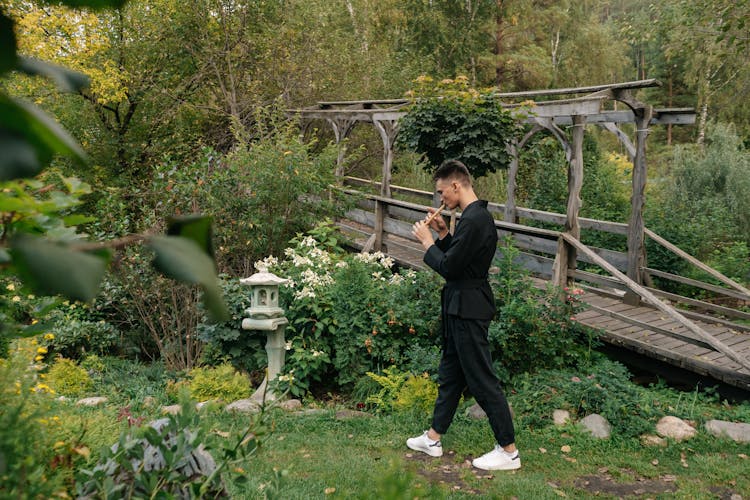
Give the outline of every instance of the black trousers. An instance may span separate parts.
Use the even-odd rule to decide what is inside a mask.
[[[478,403],[486,413],[497,443],[503,447],[515,442],[514,429],[508,403],[493,368],[489,346],[488,335],[489,320],[477,320],[461,319],[455,316],[443,315],[443,351],[438,373],[438,396],[434,407],[432,428],[441,435],[446,433],[452,421],[462,395],[467,387]]]

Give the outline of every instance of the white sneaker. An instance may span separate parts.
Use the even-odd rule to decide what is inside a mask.
[[[428,431],[425,431],[423,434],[417,437],[407,439],[406,443],[408,447],[413,450],[422,452],[433,457],[441,457],[443,454],[442,446],[440,441],[434,441],[428,437]]]
[[[495,448],[491,451],[473,460],[472,465],[478,469],[487,470],[513,470],[521,468],[521,463],[519,453],[517,450],[512,453],[508,453],[499,445],[495,445]]]

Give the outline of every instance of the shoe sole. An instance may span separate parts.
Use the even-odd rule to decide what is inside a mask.
[[[442,450],[437,454],[434,453],[424,449],[425,448],[414,447],[407,442],[407,446],[409,449],[427,454],[429,456],[437,458],[442,456],[443,454]]]
[[[478,469],[488,471],[498,471],[517,470],[521,468],[521,463],[511,463],[503,466],[491,467],[482,467],[478,466],[472,462],[472,466]]]

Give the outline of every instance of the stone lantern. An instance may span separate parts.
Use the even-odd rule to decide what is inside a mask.
[[[250,330],[265,331],[267,335],[266,349],[268,358],[268,367],[265,379],[250,399],[261,402],[264,398],[274,400],[277,396],[267,389],[268,382],[274,379],[280,374],[285,362],[286,343],[284,336],[285,325],[288,324],[288,319],[283,316],[284,312],[278,305],[279,295],[279,285],[286,283],[287,279],[280,278],[271,273],[261,272],[240,280],[240,284],[251,286],[251,306],[244,311],[249,317],[242,319],[242,330]]]

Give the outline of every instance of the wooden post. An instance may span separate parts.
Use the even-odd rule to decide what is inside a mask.
[[[398,131],[397,120],[372,120],[380,134],[383,142],[384,151],[381,189],[380,196],[391,198],[391,170],[394,153],[394,143],[396,135]],[[384,222],[388,215],[388,206],[381,202],[377,202],[375,214],[375,242],[374,247],[376,251],[387,251],[383,241],[383,230]]]
[[[374,237],[373,249],[376,251],[381,251],[385,252],[386,250],[384,246],[384,222],[387,215],[387,205],[380,200],[376,198],[375,203]]]
[[[553,265],[552,275],[552,282],[558,287],[563,288],[567,286],[568,278],[567,274],[568,270],[568,245],[561,236],[558,240],[558,246],[557,251]]]
[[[513,223],[517,223],[518,219],[516,211],[516,203],[515,199],[516,181],[519,165],[519,154],[517,141],[514,140],[513,142],[508,144],[507,149],[511,156],[511,161],[508,172],[506,199],[504,214],[504,221]]]
[[[583,179],[583,140],[586,117],[577,114],[573,118],[572,141],[572,156],[568,168],[568,200],[566,213],[565,232],[580,241],[580,227],[578,219],[581,203],[580,197]],[[565,273],[558,274],[559,284],[567,284],[570,280],[567,275],[568,270],[575,270],[577,257],[576,250],[565,243],[558,247],[558,256],[560,264],[560,270],[565,269]],[[567,264],[563,265],[566,260]]]
[[[645,257],[643,208],[645,203],[645,191],[647,176],[646,151],[646,145],[649,123],[652,117],[652,107],[647,104],[642,107],[634,110],[636,117],[635,123],[636,127],[636,151],[633,166],[631,205],[631,213],[628,226],[627,245],[628,262],[627,267],[627,276],[639,285],[643,283],[642,272]],[[632,305],[637,305],[640,301],[640,297],[636,293],[628,292],[624,298],[625,302]]]

